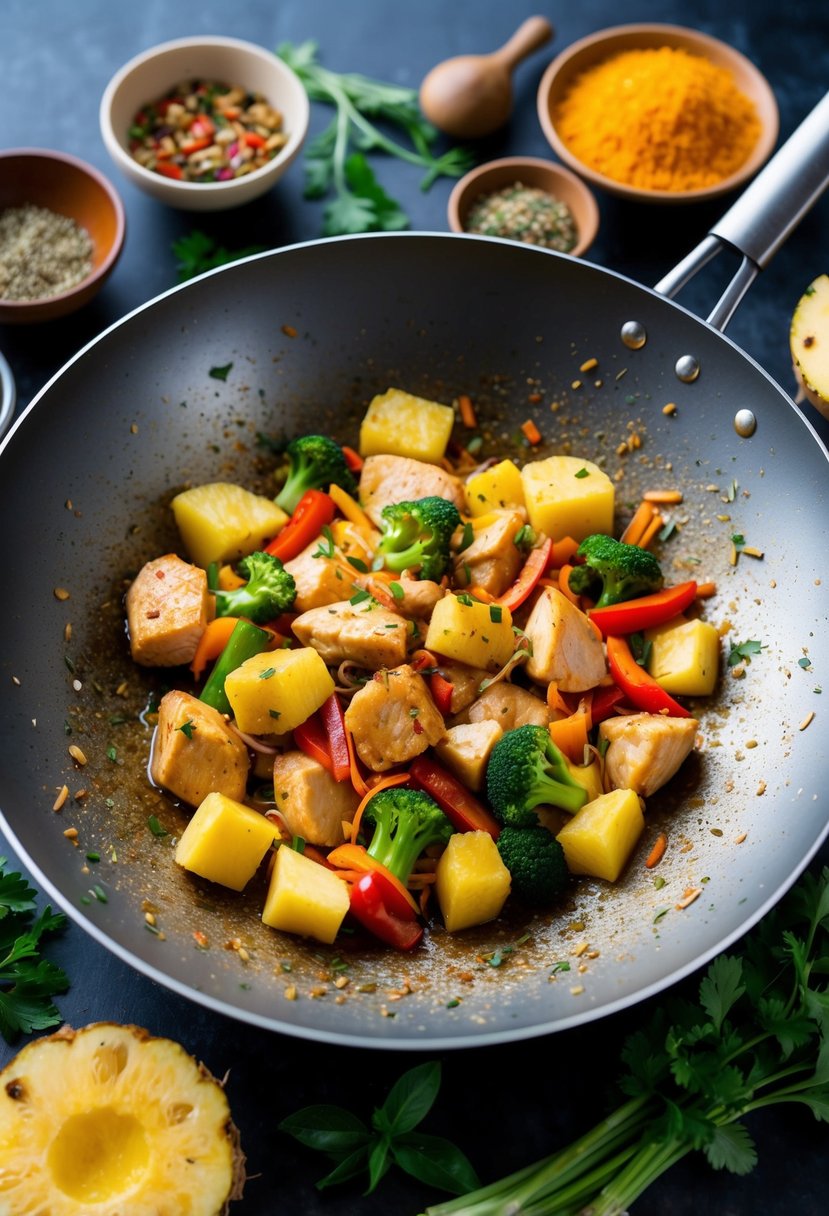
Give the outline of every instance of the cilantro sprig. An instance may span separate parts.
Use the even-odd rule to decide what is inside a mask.
[[[367,1194],[372,1193],[393,1164],[420,1181],[458,1196],[479,1185],[474,1169],[460,1149],[447,1139],[416,1130],[434,1104],[441,1082],[441,1065],[435,1061],[412,1068],[393,1085],[382,1105],[373,1112],[370,1126],[348,1109],[332,1105],[309,1106],[284,1119],[278,1129],[287,1133],[304,1145],[325,1153],[335,1167],[315,1185],[321,1190],[368,1173]]]
[[[618,1085],[627,1100],[584,1137],[542,1161],[466,1196],[429,1207],[425,1216],[500,1216],[504,1213],[561,1216],[590,1211],[591,1216],[615,1216],[628,1210],[647,1187],[687,1154],[701,1150],[711,1167],[743,1176],[756,1164],[756,1150],[744,1118],[761,1109],[782,1104],[802,1106],[820,1121],[829,1122],[829,867],[818,875],[808,874],[747,939],[739,955],[720,955],[709,966],[699,986],[697,999],[668,998],[644,1027],[627,1038],[621,1056],[625,1071]]]
[[[36,919],[35,892],[21,874],[7,870],[7,859],[0,856],[0,1031],[7,1042],[11,1042],[19,1035],[47,1029],[60,1023],[60,1014],[50,998],[68,989],[68,978],[62,969],[40,956],[40,943],[44,936],[63,927],[65,920],[64,914],[54,914],[48,906]]]
[[[322,236],[377,231],[398,231],[409,226],[409,219],[403,208],[382,189],[364,153],[378,150],[426,170],[420,188],[426,191],[439,176],[460,177],[473,165],[473,154],[466,148],[452,147],[437,156],[432,150],[439,133],[420,113],[417,90],[378,81],[357,73],[337,73],[323,67],[318,60],[318,44],[311,40],[301,44],[281,43],[276,54],[297,74],[311,100],[334,105],[336,113],[328,126],[307,145],[305,163],[305,198],[322,199],[334,194],[324,209]],[[392,138],[372,120],[403,132],[406,142]]]

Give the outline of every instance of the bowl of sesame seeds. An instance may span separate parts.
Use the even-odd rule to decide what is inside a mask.
[[[94,297],[112,271],[121,252],[125,231],[124,208],[114,188],[96,168],[72,156],[51,150],[27,148],[0,152],[0,323],[17,324],[49,320],[74,312]]]

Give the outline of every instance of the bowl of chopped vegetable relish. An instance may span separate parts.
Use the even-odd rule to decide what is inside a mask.
[[[99,118],[104,143],[117,166],[131,182],[162,202],[185,210],[204,211],[236,207],[264,194],[275,184],[296,157],[304,141],[309,123],[309,105],[306,91],[293,71],[276,55],[259,46],[232,38],[203,36],[176,40],[152,48],[135,57],[115,74],[102,96]]]
[[[40,322],[72,313],[93,298],[113,270],[122,249],[125,232],[124,209],[116,190],[96,168],[72,156],[51,150],[29,148],[0,151],[0,323]]]

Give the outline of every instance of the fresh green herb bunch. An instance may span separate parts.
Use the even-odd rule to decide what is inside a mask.
[[[439,132],[422,117],[416,89],[384,83],[356,73],[338,74],[319,65],[317,42],[307,41],[299,45],[282,43],[276,53],[298,75],[311,100],[333,104],[337,110],[332,122],[307,147],[305,196],[316,200],[334,194],[324,211],[323,236],[362,232],[402,230],[410,225],[408,215],[380,186],[364,154],[370,151],[385,152],[426,170],[420,189],[427,190],[439,176],[460,177],[474,164],[471,151],[456,146],[436,156],[432,149]],[[375,119],[390,127],[398,127],[407,137],[406,144],[392,138],[376,125]]]
[[[829,1118],[829,868],[817,876],[808,874],[746,941],[740,955],[719,955],[700,982],[698,1000],[672,999],[659,1008],[649,1024],[628,1038],[621,1053],[626,1070],[619,1085],[628,1100],[587,1134],[548,1158],[466,1196],[427,1208],[428,1216],[607,1216],[622,1216],[650,1184],[691,1151],[701,1150],[712,1167],[746,1175],[756,1164],[756,1150],[743,1118],[754,1111],[779,1104],[801,1104],[822,1122]]]
[[[67,990],[69,982],[64,970],[40,956],[40,944],[43,937],[62,928],[66,922],[63,914],[54,914],[48,906],[35,918],[35,892],[21,874],[9,871],[7,859],[0,856],[0,1031],[7,1042],[11,1042],[21,1033],[28,1034],[60,1024],[60,1014],[50,998]]]
[[[190,233],[177,239],[171,246],[176,259],[177,281],[181,283],[208,271],[262,251],[266,247],[258,245],[253,245],[233,251],[221,246],[216,240],[200,230],[192,230]]]

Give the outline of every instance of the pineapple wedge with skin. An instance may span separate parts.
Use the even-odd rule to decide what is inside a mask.
[[[5,1216],[112,1216],[225,1216],[230,1202],[241,1197],[244,1180],[244,1159],[223,1086],[176,1041],[153,1037],[137,1026],[96,1023],[77,1031],[69,1028],[27,1044],[0,1074],[0,1211]]]
[[[804,396],[825,418],[829,418],[829,275],[824,274],[817,277],[810,285],[796,306],[790,328],[790,347],[795,375]]]
[[[233,562],[262,548],[265,542],[275,536],[287,522],[288,516],[272,499],[255,494],[236,484],[217,482],[197,486],[180,493],[173,498],[171,506],[183,542],[194,563],[205,568],[213,562]]]

